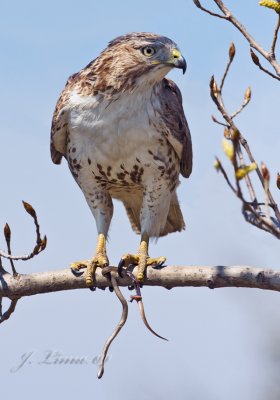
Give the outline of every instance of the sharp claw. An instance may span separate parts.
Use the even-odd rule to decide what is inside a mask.
[[[110,292],[113,292],[114,290],[114,288],[110,286],[109,289]]]
[[[134,285],[128,285],[128,290],[131,290],[129,291],[134,290]]]
[[[96,287],[94,286],[88,288],[93,292],[94,291],[96,291]]]
[[[77,277],[79,277],[84,274],[84,271],[78,271],[74,268],[71,267],[71,270],[73,274]]]
[[[154,265],[152,265],[153,270],[154,269],[159,269],[163,266],[165,261],[162,261]]]
[[[122,272],[123,268],[125,264],[125,263],[124,259],[121,259],[118,265],[118,275],[121,277],[123,277]]]

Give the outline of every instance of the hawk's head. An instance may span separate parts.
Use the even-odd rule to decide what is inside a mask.
[[[87,67],[93,68],[98,78],[99,84],[104,89],[109,86],[115,89],[123,89],[132,88],[136,85],[143,84],[151,84],[162,80],[165,75],[173,68],[181,68],[185,74],[186,68],[186,62],[177,45],[173,41],[166,37],[150,33],[132,33],[115,38],[109,43],[107,48],[101,53],[99,57]]]

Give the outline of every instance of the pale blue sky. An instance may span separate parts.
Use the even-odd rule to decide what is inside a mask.
[[[33,242],[33,225],[21,208],[20,199],[28,200],[37,210],[42,228],[49,240],[47,251],[30,262],[17,264],[19,272],[25,273],[65,268],[72,261],[90,257],[95,246],[96,236],[95,224],[83,196],[64,163],[59,167],[52,164],[49,155],[49,129],[55,102],[68,76],[83,67],[101,51],[113,37],[132,31],[150,31],[168,36],[178,43],[188,63],[186,76],[175,70],[170,75],[180,86],[194,143],[194,171],[191,179],[182,181],[179,196],[187,226],[185,233],[170,235],[151,247],[151,255],[166,255],[169,265],[236,265],[240,264],[275,268],[279,266],[279,246],[277,240],[247,225],[242,218],[239,204],[212,166],[215,154],[222,156],[221,143],[222,130],[211,122],[210,114],[217,114],[209,96],[209,78],[214,73],[220,76],[225,64],[229,43],[234,40],[237,50],[236,60],[225,89],[229,107],[238,107],[248,84],[252,87],[252,103],[237,122],[248,139],[258,162],[265,161],[274,175],[279,167],[279,128],[275,118],[279,112],[279,89],[276,82],[263,75],[250,61],[248,45],[230,25],[200,12],[190,0],[168,3],[144,0],[140,2],[49,1],[44,3],[27,0],[23,2],[6,2],[2,4],[0,20],[1,45],[1,157],[0,161],[1,197],[0,227],[8,220],[13,230],[13,245],[17,253],[29,250]],[[273,388],[279,377],[279,347],[280,299],[278,293],[241,289],[224,289],[186,288],[169,291],[159,288],[145,288],[143,292],[148,318],[155,330],[170,339],[168,343],[158,340],[143,328],[134,303],[130,306],[128,323],[110,349],[111,359],[100,382],[96,377],[96,365],[70,366],[40,364],[47,350],[57,351],[64,356],[93,357],[100,354],[104,342],[119,318],[120,307],[114,295],[103,291],[92,292],[85,290],[43,295],[22,299],[11,319],[1,326],[0,391],[13,399],[20,395],[31,400],[64,397],[72,400],[78,397],[105,399],[177,399],[234,400],[273,400]],[[228,0],[227,4],[265,46],[269,45],[275,21],[274,13],[260,7],[256,0],[238,1]],[[122,206],[116,203],[108,250],[111,263],[117,263],[122,253],[136,251],[139,239],[131,230]],[[32,352],[30,363],[14,374],[9,370],[19,364],[22,354]],[[130,292],[124,290],[125,297],[129,298]]]

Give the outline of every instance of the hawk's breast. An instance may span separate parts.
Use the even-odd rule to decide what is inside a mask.
[[[163,177],[168,169],[173,178],[178,178],[179,168],[178,158],[174,150],[165,138],[161,130],[156,128],[160,125],[159,116],[157,110],[158,103],[151,90],[144,93],[124,93],[108,100],[103,97],[84,97],[74,94],[71,99],[73,106],[69,112],[68,121],[69,132],[68,155],[68,161],[74,176],[80,180],[84,174],[88,183],[94,178],[98,182],[104,184],[109,183],[110,187],[121,185],[127,186],[143,185],[152,178],[159,179]],[[78,171],[75,166],[79,166]]]
[[[93,148],[95,153],[104,153],[117,160],[120,156],[121,159],[126,158],[137,150],[139,153],[139,147],[144,147],[156,145],[157,140],[160,134],[155,128],[152,122],[156,117],[155,107],[151,102],[151,91],[143,96],[142,93],[123,94],[109,100],[96,97],[85,97],[73,95],[71,100],[75,106],[71,110],[69,114],[69,128],[71,141],[78,137],[79,142],[84,143],[88,149]]]

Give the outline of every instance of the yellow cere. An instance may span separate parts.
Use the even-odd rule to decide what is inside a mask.
[[[172,51],[172,55],[174,59],[177,59],[181,57],[181,52],[177,49],[173,49]]]

